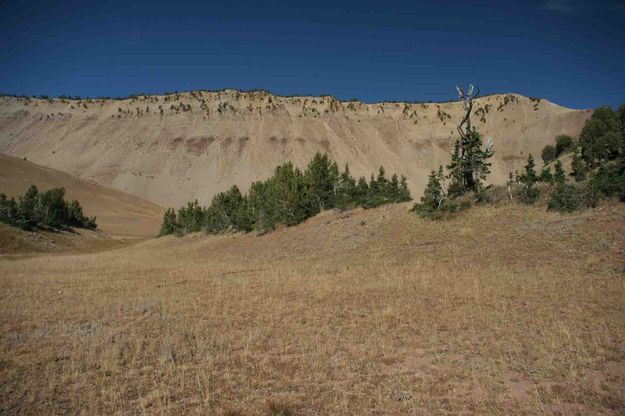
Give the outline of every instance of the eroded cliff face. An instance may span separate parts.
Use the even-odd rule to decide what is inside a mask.
[[[458,136],[456,125],[463,113],[461,103],[383,103],[367,104],[356,101],[339,101],[331,97],[280,97],[262,91],[244,92],[227,90],[219,92],[200,91],[160,96],[151,95],[122,100],[98,99],[33,99],[0,97],[0,152],[19,157],[125,191],[165,206],[177,206],[195,198],[206,204],[214,194],[236,184],[245,191],[253,181],[268,178],[277,164],[290,160],[303,168],[316,151],[327,152],[342,167],[346,162],[355,176],[368,176],[383,164],[389,174],[406,175],[414,198],[421,194],[430,170],[448,162],[454,141]],[[510,94],[486,96],[475,101],[472,123],[486,138],[493,138],[495,152],[490,183],[504,183],[509,171],[521,168],[529,152],[539,159],[541,149],[559,134],[577,135],[592,112],[565,108],[547,101]]]

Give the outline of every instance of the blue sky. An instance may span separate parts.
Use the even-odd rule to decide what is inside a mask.
[[[277,94],[329,94],[345,100],[354,97],[369,102],[385,100],[445,100],[455,98],[455,84],[476,82],[484,93],[513,92],[547,99],[574,108],[592,108],[607,104],[616,106],[625,101],[625,1],[587,1],[563,0],[512,2],[502,1],[331,1],[288,2],[262,1],[148,2],[29,2],[0,0],[0,91],[5,93],[46,95],[123,96],[133,93],[231,88],[244,89],[263,88]]]

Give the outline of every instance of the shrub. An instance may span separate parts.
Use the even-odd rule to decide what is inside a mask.
[[[576,188],[572,185],[564,183],[557,183],[551,195],[547,209],[562,212],[572,212],[578,210],[581,204],[580,196]]]
[[[554,160],[555,160],[557,152],[555,147],[551,145],[546,145],[543,149],[541,155],[544,164],[547,164]]]
[[[555,140],[556,144],[555,151],[556,149],[556,157],[557,157],[563,154],[574,147],[574,140],[571,136],[565,135],[558,135]]]
[[[616,197],[625,203],[625,162],[618,161],[606,164],[600,167],[596,173],[592,177],[590,181],[590,187],[592,187],[594,192],[598,193],[603,196],[610,197]]]

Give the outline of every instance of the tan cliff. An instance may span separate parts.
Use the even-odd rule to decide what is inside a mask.
[[[236,184],[245,191],[252,182],[269,177],[277,164],[290,160],[302,168],[316,151],[327,152],[341,167],[348,162],[353,176],[368,176],[383,164],[387,172],[406,176],[414,198],[419,197],[425,185],[429,171],[448,162],[453,143],[458,136],[456,125],[463,113],[461,103],[404,103],[388,102],[368,104],[357,101],[341,101],[329,96],[317,97],[307,96],[289,97],[275,96],[263,91],[244,92],[226,90],[218,92],[199,91],[166,95],[148,95],[120,100],[108,99],[34,99],[0,96],[0,152],[19,157],[130,193],[165,206],[177,206],[195,198],[206,204],[214,194]],[[493,138],[495,153],[489,182],[503,183],[511,170],[521,168],[529,152],[539,159],[541,149],[559,134],[578,135],[592,111],[568,109],[543,99],[533,99],[513,94],[500,94],[483,97],[475,101],[472,123],[482,134],[484,139]]]

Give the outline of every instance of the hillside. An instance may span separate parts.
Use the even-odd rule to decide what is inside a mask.
[[[103,186],[91,183],[59,171],[32,163],[28,161],[0,154],[0,192],[15,197],[23,195],[30,185],[35,184],[41,190],[46,190],[53,187],[64,187],[66,191],[66,199],[77,199],[83,207],[86,214],[90,216],[95,215],[97,219],[98,229],[112,236],[129,237],[149,237],[154,236],[158,233],[163,210],[160,206],[123,192]],[[23,235],[15,230],[14,235]],[[93,234],[82,230],[82,234]],[[17,241],[18,237],[11,238]],[[2,234],[6,234],[4,228]]]
[[[356,101],[343,102],[330,97],[282,97],[263,92],[241,92],[226,90],[219,92],[195,92],[158,96],[141,96],[124,100],[96,99],[36,99],[0,97],[0,152],[16,156],[130,193],[165,206],[176,206],[195,198],[206,204],[214,194],[236,184],[245,191],[253,181],[268,177],[277,164],[289,159],[302,168],[316,151],[326,151],[341,165],[348,162],[354,176],[367,176],[383,164],[388,172],[406,175],[414,197],[421,194],[430,170],[448,162],[453,142],[457,136],[456,124],[462,114],[461,103],[383,103],[367,104]],[[559,133],[577,135],[591,112],[564,108],[548,101],[509,94],[484,97],[476,101],[473,123],[487,138],[493,138],[496,153],[490,181],[504,182],[509,171],[519,167],[530,152],[539,157],[541,149]]]
[[[4,311],[0,328],[0,414],[71,414],[360,415],[452,414],[475,415],[622,415],[625,409],[625,311],[623,307],[625,258],[625,204],[613,204],[564,216],[536,207],[505,203],[498,207],[480,205],[448,221],[426,221],[409,212],[409,203],[339,213],[327,211],[299,225],[264,235],[170,236],[103,253],[0,261],[0,310]]]

